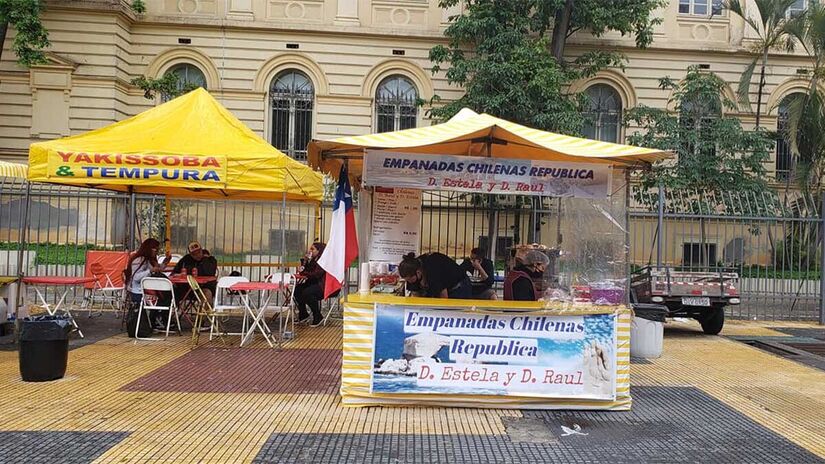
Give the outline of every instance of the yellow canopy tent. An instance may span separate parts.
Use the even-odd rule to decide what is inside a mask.
[[[199,89],[120,122],[79,135],[30,145],[28,180],[189,198],[216,199],[279,200],[285,195],[287,200],[321,201],[323,194],[322,176],[277,150],[250,130],[203,89]]]
[[[438,155],[459,155],[555,161],[566,161],[610,164],[620,168],[642,168],[670,156],[667,152],[658,150],[598,141],[562,135],[530,128],[486,114],[478,114],[465,107],[450,120],[442,124],[399,131],[340,138],[327,141],[312,141],[308,147],[309,165],[337,177],[344,159],[348,160],[348,167],[354,186],[360,186],[358,180],[363,168],[363,154],[366,149],[379,149]]]
[[[310,165],[334,176],[339,175],[341,165],[346,162],[354,185],[360,187],[367,153],[372,150],[398,153],[402,157],[417,161],[428,156],[445,159],[459,156],[499,158],[486,165],[466,163],[468,166],[523,167],[543,164],[595,164],[606,181],[598,184],[609,196],[610,165],[622,169],[643,168],[670,155],[662,151],[590,140],[551,133],[529,128],[485,114],[478,114],[468,109],[464,109],[449,121],[439,125],[386,133],[340,138],[328,141],[313,141],[308,148]],[[445,404],[477,407],[481,404],[511,407],[627,409],[630,403],[629,382],[624,380],[615,382],[613,401],[595,401],[573,395],[568,398],[544,398],[508,392],[508,396],[487,396],[457,393],[416,395],[406,391],[402,394],[374,390],[372,352],[356,352],[360,346],[376,346],[382,336],[374,327],[379,303],[390,303],[380,296],[364,295],[349,299],[344,304],[346,313],[358,316],[344,320],[343,360],[341,390],[343,404],[356,406],[402,404]],[[407,168],[393,165],[390,157],[391,163],[372,163],[371,167],[386,187],[409,186],[404,175],[417,176],[417,190],[438,189],[445,184],[434,183],[439,171],[448,172],[449,168]],[[359,288],[367,290],[373,248],[364,245],[373,238],[372,193],[362,191],[358,212],[361,238]],[[494,189],[472,181],[488,173],[454,168],[457,173],[449,180],[458,183],[447,186],[446,190],[476,189],[485,193]],[[405,242],[401,235],[388,235],[384,243],[398,256],[416,248],[414,243]],[[447,301],[455,311],[492,307],[482,302],[446,299],[438,302]],[[499,222],[491,208],[486,236],[490,244],[496,244]],[[629,342],[622,340],[621,353],[616,349],[615,366],[629,366]],[[616,311],[617,330],[627,334],[629,311]],[[514,177],[524,179],[531,189],[534,176],[515,171]],[[416,304],[415,300],[399,299],[394,303],[409,306]],[[618,225],[607,210],[601,209],[599,214]],[[504,302],[500,308],[516,308],[513,302]],[[450,159],[444,165],[455,166],[462,164]],[[537,311],[545,311],[544,304],[536,304]],[[626,195],[616,195],[616,201],[626,200]],[[395,168],[399,175],[389,180]],[[594,170],[576,170],[595,175]],[[599,198],[597,188],[590,198]],[[380,257],[389,255],[378,248]],[[506,182],[497,182],[499,189]],[[521,310],[531,311],[526,307],[517,307]],[[474,185],[466,188],[462,182]],[[491,251],[495,260],[495,245]],[[395,240],[403,245],[395,247]]]
[[[24,164],[14,163],[12,162],[0,161],[0,177],[17,178],[27,179],[27,166]]]

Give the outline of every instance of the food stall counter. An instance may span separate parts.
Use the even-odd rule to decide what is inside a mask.
[[[344,406],[424,405],[483,408],[629,410],[631,405],[629,379],[630,311],[624,306],[605,306],[556,302],[535,302],[435,299],[376,294],[349,294],[344,301],[343,357],[341,395]]]

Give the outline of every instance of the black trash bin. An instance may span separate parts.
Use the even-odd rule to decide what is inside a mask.
[[[634,312],[634,316],[648,320],[658,322],[666,322],[666,317],[669,311],[667,307],[662,305],[654,304],[634,303],[632,306]]]
[[[23,380],[29,382],[39,382],[59,379],[64,376],[67,368],[69,335],[72,326],[68,316],[38,316],[22,319],[19,334],[19,368]]]

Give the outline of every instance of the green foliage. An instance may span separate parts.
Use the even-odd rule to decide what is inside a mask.
[[[48,243],[30,243],[26,244],[26,251],[35,253],[35,265],[85,265],[85,253],[90,250],[113,250],[116,248],[86,244],[59,244],[47,242]],[[0,242],[0,250],[19,250],[21,244],[14,242]]]
[[[434,47],[429,54],[434,74],[445,68],[448,82],[463,87],[464,94],[461,98],[431,110],[431,115],[438,120],[447,120],[465,107],[540,129],[578,135],[584,123],[581,110],[585,100],[583,96],[569,93],[567,89],[571,82],[589,76],[606,67],[621,67],[625,58],[617,53],[598,50],[584,54],[571,63],[560,63],[551,52],[549,33],[564,10],[565,0],[471,0],[465,3],[465,13],[455,18],[445,32],[449,44]],[[660,0],[623,0],[608,2],[593,0],[581,0],[574,3],[564,40],[573,32],[585,28],[597,36],[611,30],[623,33],[638,33],[636,37],[638,45],[650,44],[650,29],[656,22],[648,17],[651,10],[662,4]],[[440,6],[447,7],[456,4],[458,0],[443,0]]]
[[[144,2],[144,0],[133,0],[131,4],[131,8],[134,12],[138,14],[142,14],[146,12],[146,6]]]
[[[669,2],[662,0],[576,0],[573,4],[569,27],[566,33],[567,37],[580,30],[584,30],[598,37],[609,31],[619,32],[623,35],[635,35],[636,47],[644,48],[652,43],[653,35],[653,27],[661,23],[661,18],[651,18],[651,14],[655,9],[666,6]],[[563,0],[544,1],[538,0],[538,4],[550,9],[555,17],[565,4]]]
[[[16,34],[12,45],[12,49],[18,58],[18,64],[27,67],[46,63],[46,58],[43,49],[49,46],[48,33],[41,22],[40,16],[43,6],[40,0],[0,0],[0,24],[12,25],[15,29]]]
[[[816,242],[818,231],[810,228],[801,228],[801,230],[792,231],[784,239],[777,242],[774,249],[773,258],[774,269],[788,271],[805,271],[819,268],[820,254]]]
[[[796,158],[795,175],[796,182],[804,192],[819,195],[823,188],[822,182],[825,171],[825,97],[819,83],[825,73],[825,6],[819,3],[810,5],[806,13],[796,24],[793,34],[803,45],[812,62],[813,71],[810,75],[810,81],[807,93],[801,96],[791,95],[787,135],[792,151]]]
[[[797,20],[789,18],[788,11],[796,0],[753,0],[753,5],[757,8],[745,8],[745,0],[727,0],[724,5],[730,12],[738,16],[756,33],[757,38],[750,48],[755,57],[741,75],[737,93],[739,102],[750,107],[750,88],[756,65],[761,63],[758,86],[758,101],[756,111],[757,119],[756,123],[759,127],[761,115],[761,105],[765,83],[765,73],[770,51],[779,48],[792,52],[795,44],[792,32],[796,26]]]
[[[625,124],[641,127],[642,131],[628,137],[629,142],[634,145],[667,150],[676,154],[676,161],[670,160],[660,163],[642,177],[643,188],[648,189],[661,184],[671,191],[703,192],[728,191],[759,193],[767,190],[765,163],[773,143],[766,131],[745,131],[738,118],[721,116],[722,107],[732,107],[733,103],[723,95],[724,81],[714,74],[702,72],[692,66],[681,84],[664,77],[659,83],[663,89],[672,91],[671,105],[675,108],[675,112],[642,106],[629,110],[625,119]]]
[[[788,137],[792,151],[796,157],[796,164],[794,173],[797,184],[804,192],[818,194],[822,189],[822,182],[825,169],[825,97],[820,89],[815,87],[807,95],[792,95],[789,108]]]
[[[144,91],[144,97],[152,101],[156,95],[160,95],[166,99],[172,99],[200,87],[196,84],[192,83],[181,83],[180,77],[176,72],[166,73],[163,77],[156,79],[142,75],[132,79],[130,82]]]
[[[12,49],[18,58],[18,64],[28,67],[47,63],[44,49],[50,46],[48,31],[43,25],[41,19],[41,14],[44,8],[44,0],[0,0],[0,46],[2,46],[8,26],[13,26],[16,31],[15,39],[12,45]],[[133,0],[130,7],[137,13],[143,13],[147,10],[144,0]]]

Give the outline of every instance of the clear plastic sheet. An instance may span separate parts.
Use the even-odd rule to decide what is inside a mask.
[[[626,303],[627,273],[626,252],[627,218],[625,181],[623,171],[615,170],[611,197],[604,199],[565,198],[560,199],[560,207],[549,221],[556,231],[546,235],[559,255],[555,263],[555,269],[548,269],[545,275],[546,287],[544,294],[544,301],[558,301],[602,305],[617,305]]]

